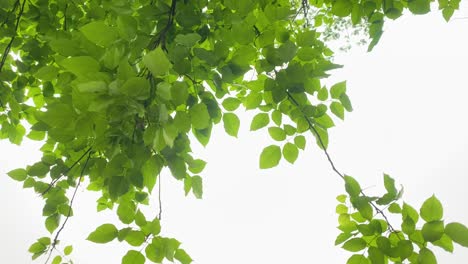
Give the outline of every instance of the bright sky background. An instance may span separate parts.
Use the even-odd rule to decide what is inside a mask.
[[[334,73],[333,82],[348,80],[348,93],[356,111],[346,115],[345,122],[337,122],[337,127],[331,129],[329,150],[338,168],[360,180],[367,193],[378,193],[382,188],[382,173],[388,173],[405,187],[404,200],[418,208],[426,198],[435,193],[445,206],[444,218],[446,222],[457,221],[468,225],[468,138],[467,107],[468,19],[456,19],[446,24],[439,12],[423,16],[406,16],[386,25],[386,30],[379,44],[371,54],[358,49],[336,58],[346,67]],[[194,143],[194,153],[209,162],[202,175],[204,179],[204,200],[196,200],[191,194],[187,199],[183,194],[183,184],[173,179],[167,170],[163,172],[162,198],[163,202],[163,235],[178,238],[197,264],[213,264],[264,263],[273,264],[296,263],[344,263],[351,254],[333,245],[338,233],[335,196],[344,192],[342,181],[331,171],[324,154],[310,141],[294,166],[288,164],[283,160],[278,168],[262,171],[258,170],[258,157],[263,147],[274,143],[266,131],[248,132],[252,113],[246,113],[238,139],[226,136],[221,125],[214,130],[209,146],[205,149]],[[22,190],[21,185],[5,175],[9,170],[31,164],[39,159],[38,143],[25,141],[22,147],[11,146],[6,140],[0,143],[0,226],[2,230],[0,237],[0,263],[31,263],[28,247],[36,239],[49,233],[43,228],[42,201],[32,190]],[[123,228],[113,213],[96,213],[95,199],[99,196],[80,189],[74,204],[75,217],[71,218],[61,236],[62,246],[74,244],[73,260],[75,264],[118,263],[129,247],[123,243],[113,242],[109,245],[94,244],[84,240],[101,223],[111,222]],[[456,246],[453,256],[437,249],[439,263],[465,263],[468,258],[468,249]],[[462,11],[453,17],[460,17],[468,13],[468,7]],[[157,214],[157,206],[147,211]],[[156,196],[151,202],[156,205]]]

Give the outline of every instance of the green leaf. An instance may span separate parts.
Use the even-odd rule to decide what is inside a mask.
[[[277,141],[284,141],[286,138],[286,134],[284,130],[278,127],[269,127],[268,130],[269,134],[271,137],[273,139]]]
[[[146,260],[145,256],[141,253],[138,251],[133,250],[129,250],[123,258],[121,264],[144,264]]]
[[[56,230],[60,223],[60,215],[58,214],[54,214],[52,215],[47,217],[45,221],[45,224],[46,228],[51,234]]]
[[[426,222],[437,221],[442,219],[443,215],[443,209],[442,205],[438,199],[433,195],[425,201],[421,207],[420,212],[421,218],[423,218]]]
[[[58,68],[55,68],[57,67],[51,65],[47,65],[39,69],[34,75],[35,77],[44,81],[51,81],[55,79],[56,79],[58,72]]]
[[[385,189],[386,189],[388,193],[397,195],[397,190],[395,186],[395,180],[388,175],[386,174],[384,174],[384,183]]]
[[[407,218],[406,216],[402,222],[401,227],[403,232],[409,235],[411,235],[415,230],[415,228],[416,226],[414,221],[411,217],[407,216]]]
[[[256,115],[255,115],[251,123],[250,128],[251,131],[255,131],[268,125],[270,120],[269,121],[269,117],[267,113],[260,113]]]
[[[438,246],[451,253],[453,252],[453,248],[454,249],[452,240],[448,235],[444,234],[443,234],[441,238],[439,240],[432,242],[434,245]]]
[[[352,9],[352,2],[349,0],[338,0],[334,2],[334,3],[331,10],[333,14],[339,17],[345,17],[349,15],[351,13]]]
[[[191,257],[182,249],[177,249],[174,255],[174,258],[180,262],[182,264],[190,264],[192,261]]]
[[[143,178],[144,186],[146,186],[147,187],[149,192],[151,193],[153,189],[163,165],[161,160],[156,156],[152,156],[145,162],[141,168],[141,173],[143,174]]]
[[[189,111],[190,112],[191,122],[193,128],[198,129],[203,129],[207,128],[210,124],[210,117],[207,106],[203,103],[199,103],[191,107]]]
[[[73,250],[73,246],[71,245],[69,245],[65,247],[63,252],[65,252],[63,253],[67,256],[71,254]]]
[[[419,215],[417,211],[412,207],[408,204],[407,203],[403,203],[402,214],[402,219],[407,219],[405,218],[409,217],[414,221],[412,222],[417,223],[419,219]]]
[[[227,98],[222,102],[222,106],[228,111],[234,111],[238,108],[241,103],[241,101],[240,100],[236,98],[230,97],[231,98]]]
[[[444,18],[448,23],[453,14],[455,10],[453,7],[448,6],[444,8],[443,7],[442,13]]]
[[[388,208],[388,211],[395,214],[403,212],[402,211],[402,210],[400,206],[396,203],[392,203]]]
[[[372,264],[385,264],[385,256],[380,249],[376,248],[377,247],[370,246],[368,250],[368,257]]]
[[[435,256],[432,251],[427,248],[422,248],[419,252],[418,260],[418,264],[437,264],[437,261]]]
[[[204,169],[206,165],[206,162],[200,159],[196,159],[194,160],[189,162],[189,171],[193,173],[201,173]]]
[[[303,150],[305,149],[306,141],[305,137],[301,135],[294,137],[294,142],[298,148],[302,149]]]
[[[42,162],[37,162],[28,168],[28,174],[31,176],[36,176],[41,177],[46,175],[49,171],[49,166],[48,166]]]
[[[281,148],[275,145],[271,145],[264,148],[260,156],[260,160],[259,165],[261,169],[265,169],[274,167],[278,165],[281,158]]]
[[[142,226],[142,231],[147,235],[153,234],[152,235],[156,236],[160,233],[161,229],[161,227],[160,222],[158,218],[154,218],[151,222],[147,222],[145,226],[143,228]]]
[[[145,78],[139,77],[132,77],[127,80],[119,89],[120,92],[125,95],[135,98],[139,100],[143,100],[147,99],[150,95],[150,86],[149,82]]]
[[[283,115],[280,111],[276,110],[274,110],[271,114],[271,118],[276,125],[279,126],[282,124],[282,115]]]
[[[335,246],[340,244],[344,242],[349,239],[352,235],[351,233],[340,233],[335,240]]]
[[[146,257],[153,262],[157,263],[161,263],[165,256],[164,246],[161,238],[157,238],[153,239],[152,243],[148,244],[145,249]]]
[[[224,128],[227,134],[234,137],[237,137],[239,129],[240,123],[240,121],[236,114],[230,113],[225,113],[223,116],[223,120]]]
[[[201,199],[203,195],[203,187],[202,178],[199,176],[193,176],[192,179],[192,191],[196,198]]]
[[[287,142],[283,147],[283,156],[289,163],[294,164],[294,163],[298,157],[298,150],[297,146],[291,143]]]
[[[104,224],[100,226],[96,228],[97,229],[88,235],[87,240],[91,241],[95,243],[107,243],[113,240],[117,237],[118,233],[118,231],[116,227],[112,224]]]
[[[443,221],[431,221],[433,222],[428,222],[424,224],[422,230],[421,230],[423,237],[425,241],[432,242],[436,241],[440,239],[444,233],[444,225]]]
[[[412,1],[408,1],[408,9],[414,14],[425,14],[429,12],[430,12],[430,0],[410,0]]]
[[[364,256],[360,254],[354,254],[347,260],[346,264],[370,264],[369,260]]]
[[[129,244],[136,247],[141,246],[144,242],[146,240],[145,233],[141,231],[129,230],[124,239]]]
[[[330,106],[330,109],[334,115],[335,115],[341,119],[344,120],[344,108],[340,103],[336,102],[332,102]]]
[[[135,224],[140,227],[145,226],[147,223],[145,216],[140,210],[138,210],[135,216]]]
[[[454,222],[450,223],[445,226],[445,234],[450,237],[453,241],[454,242],[464,247],[468,247],[468,228],[464,225],[460,223]]]
[[[399,256],[401,259],[405,259],[411,256],[413,252],[413,244],[411,241],[407,240],[400,240],[398,243],[397,247],[397,251]]]
[[[361,191],[361,188],[359,184],[353,177],[345,175],[344,177],[345,183],[345,187],[346,191],[350,196],[351,197],[355,197],[359,195]]]
[[[58,63],[67,70],[76,75],[79,77],[85,76],[88,74],[92,73],[99,72],[100,66],[98,62],[92,57],[88,56],[79,56],[75,57],[72,57],[64,59]]]
[[[190,47],[194,46],[197,42],[201,40],[201,36],[199,34],[195,33],[190,33],[188,34],[178,34],[175,38],[175,42],[182,45],[189,47]]]
[[[327,91],[326,87],[322,87],[319,91],[317,95],[317,98],[322,101],[324,101],[328,99],[328,89]]]
[[[87,24],[80,28],[80,30],[89,40],[97,45],[107,47],[109,46],[118,39],[118,34],[116,28],[108,26],[102,21],[95,21]]]
[[[339,99],[341,103],[346,110],[346,111],[351,112],[353,111],[353,106],[352,108],[351,102],[349,98],[346,94],[342,93]]]
[[[24,181],[27,177],[27,173],[25,169],[18,168],[20,169],[15,169],[11,171],[10,171],[6,174],[11,177],[13,179],[17,181]]]
[[[121,222],[125,224],[129,224],[132,223],[135,217],[136,211],[136,206],[134,202],[132,201],[121,201],[119,205],[117,210],[117,214]]]
[[[330,94],[333,99],[339,99],[341,95],[345,93],[346,91],[346,81],[345,81],[334,84],[330,89]]]
[[[62,257],[60,256],[55,256],[51,263],[54,264],[60,264],[62,261]]]
[[[114,200],[128,192],[130,186],[128,181],[125,177],[119,176],[114,176],[110,178],[108,187],[109,189],[109,196]]]
[[[365,240],[361,238],[352,238],[343,244],[342,248],[348,251],[353,252],[357,252],[363,250],[365,247],[366,249],[367,244]]]
[[[162,47],[157,47],[157,48],[153,50],[146,54],[143,58],[143,62],[144,64],[150,71],[155,77],[157,77],[165,75],[169,70],[171,66],[171,64],[167,57],[165,52],[160,48]]]

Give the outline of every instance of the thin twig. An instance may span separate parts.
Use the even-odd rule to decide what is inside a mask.
[[[58,231],[57,232],[51,245],[52,248],[50,250],[49,255],[45,263],[46,264],[50,258],[51,255],[53,250],[56,246],[57,245],[59,236],[62,231],[67,223],[71,215],[73,203],[78,189],[79,189],[80,184],[82,179],[84,175],[84,172],[90,159],[92,153],[90,151],[87,158],[81,171],[80,176],[78,180],[71,199],[69,205],[68,211],[65,219],[62,225]]]
[[[27,0],[24,0],[20,8],[18,16],[16,20],[15,29],[15,35],[12,36],[10,41],[7,45],[4,51],[0,64],[0,72],[1,72],[4,65],[7,57],[10,52],[10,50],[14,40],[15,40],[17,32],[19,25],[24,9],[26,1]],[[19,0],[18,1],[15,3],[19,3]]]
[[[165,49],[165,45],[166,35],[172,26],[173,25],[176,8],[176,6],[177,0],[172,0],[171,3],[168,20],[166,25],[161,31],[154,42],[150,44],[150,48],[148,49],[152,50],[154,49],[159,45],[161,45],[163,49]]]
[[[55,184],[58,180],[60,180],[63,176],[74,168],[87,154],[91,151],[92,147],[89,147],[82,155],[79,159],[78,159],[64,172],[57,178],[51,181],[51,182],[46,190],[41,193],[41,196],[45,195]]]
[[[344,174],[339,171],[336,167],[329,153],[328,152],[326,147],[321,137],[316,129],[313,125],[312,122],[309,117],[304,115],[305,118],[308,124],[309,128],[314,134],[318,140],[320,145],[322,148],[328,160],[328,161],[332,168],[334,172],[338,175],[343,179],[345,179]],[[389,228],[390,232],[396,232],[396,231],[391,224],[387,217],[381,209],[375,204],[371,201],[369,202],[371,205],[376,211],[376,213],[381,215],[387,223]],[[299,108],[300,106],[299,104],[289,92],[286,92],[289,99],[295,106]],[[363,191],[361,188],[360,192],[363,196],[367,196]]]
[[[158,198],[159,208],[158,219],[161,220],[162,216],[162,208],[161,191],[161,175],[159,172],[158,177],[159,181],[158,182]]]

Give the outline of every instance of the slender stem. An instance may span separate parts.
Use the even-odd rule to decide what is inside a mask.
[[[330,165],[335,173],[343,179],[345,179],[345,178],[344,174],[339,171],[336,167],[321,137],[318,133],[317,129],[314,127],[312,122],[308,116],[304,115],[304,117],[306,120],[310,129],[316,137],[326,156]],[[371,205],[376,211],[378,215],[379,213],[384,219],[387,222],[390,232],[396,232],[396,231],[391,224],[387,217],[384,213],[376,204],[371,201],[369,202]],[[296,99],[288,92],[286,92],[289,100],[297,107],[299,108],[300,106]],[[363,196],[367,196],[363,191],[361,188],[360,192]]]

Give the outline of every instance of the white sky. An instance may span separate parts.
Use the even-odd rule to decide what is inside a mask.
[[[348,80],[348,89],[355,111],[346,115],[346,122],[336,122],[338,127],[331,129],[329,152],[340,170],[359,179],[369,193],[381,191],[383,171],[388,173],[405,187],[404,200],[418,208],[425,199],[435,193],[445,206],[445,221],[458,221],[468,225],[468,191],[468,142],[467,105],[468,19],[458,19],[446,24],[439,12],[425,16],[407,16],[387,25],[383,38],[372,53],[355,50],[338,58],[346,67],[334,74],[334,81]],[[258,157],[263,147],[273,143],[266,130],[250,133],[248,129],[252,113],[248,113],[243,121],[238,139],[227,137],[220,125],[215,130],[206,150],[194,143],[194,152],[209,162],[204,172],[204,200],[197,200],[192,196],[184,197],[182,183],[173,179],[166,170],[163,174],[163,235],[178,238],[197,264],[279,263],[344,263],[351,254],[333,245],[338,232],[335,212],[336,196],[344,192],[341,180],[332,172],[322,152],[310,142],[293,167],[283,160],[278,168],[262,171],[258,170]],[[4,175],[8,171],[39,160],[38,143],[25,141],[20,149],[3,140],[0,144],[0,225],[3,229],[0,238],[0,263],[32,263],[27,248],[37,238],[49,234],[43,226],[42,201],[30,190],[22,190],[21,185]],[[75,217],[71,218],[61,236],[62,246],[74,244],[72,258],[76,264],[118,263],[129,247],[124,243],[113,242],[107,246],[84,241],[88,234],[101,223],[110,222],[122,227],[113,213],[95,213],[96,196],[80,190],[74,204]],[[464,263],[468,257],[468,250],[457,246],[453,255],[437,250],[440,263]],[[151,200],[156,205],[156,197]],[[153,214],[158,210],[152,207]]]

